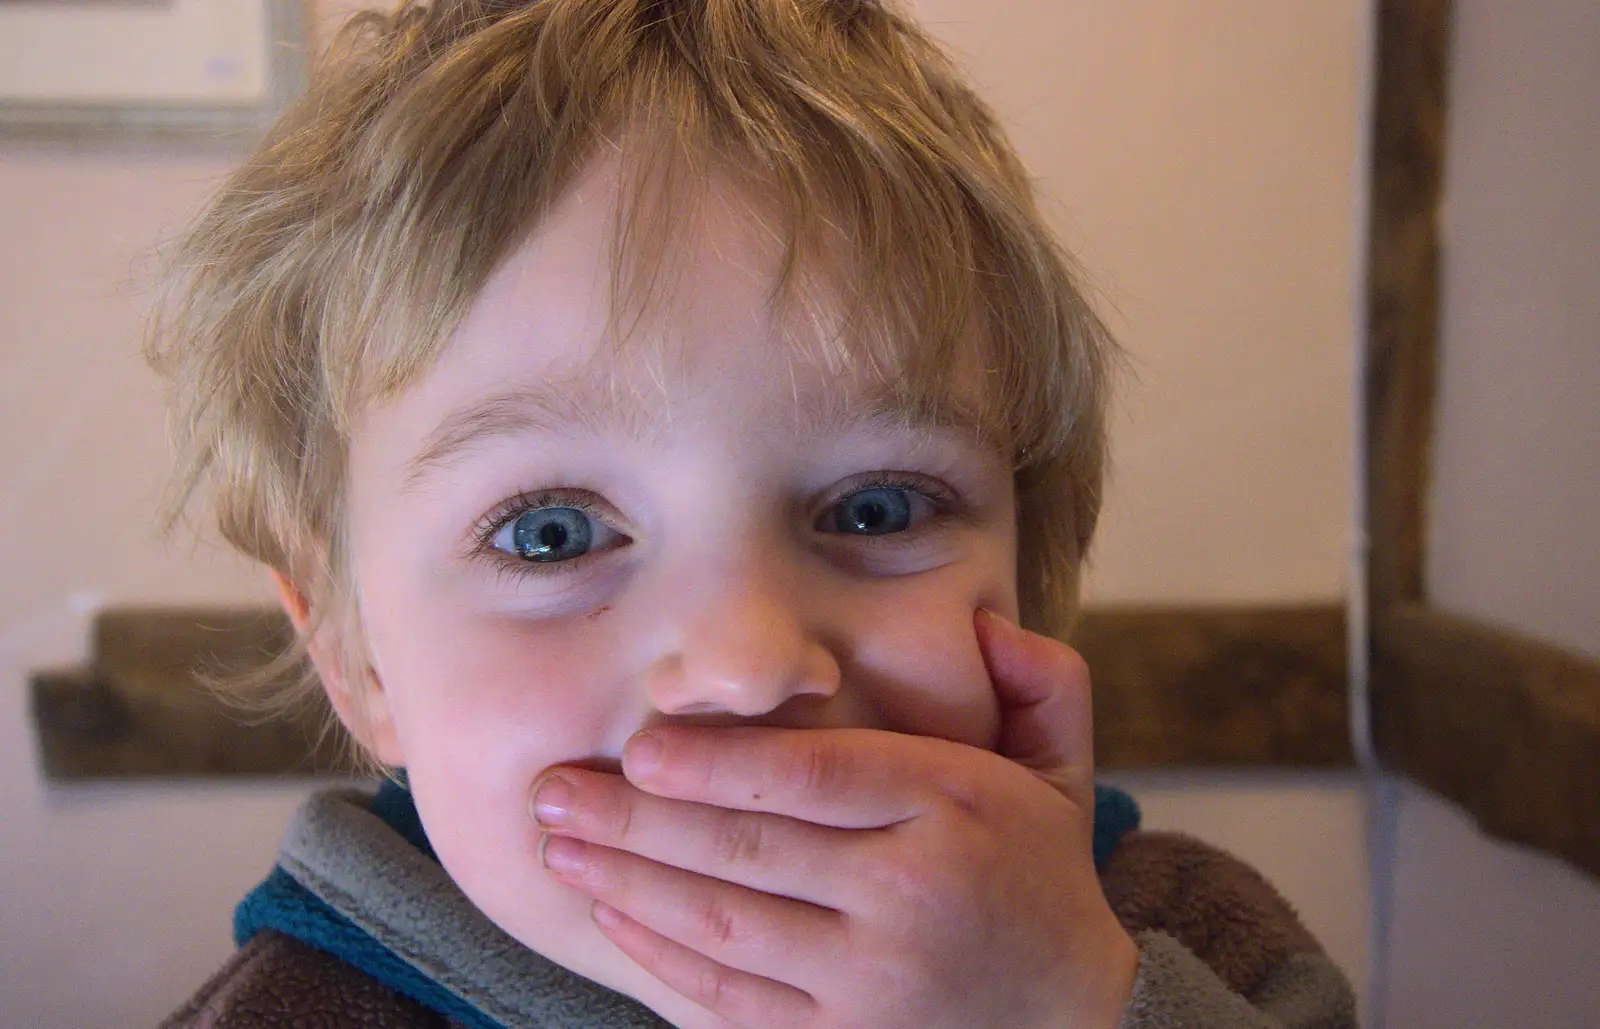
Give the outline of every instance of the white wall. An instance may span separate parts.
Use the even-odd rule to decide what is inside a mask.
[[[1114,326],[1134,357],[1115,432],[1115,473],[1087,593],[1095,601],[1289,601],[1343,596],[1349,559],[1352,381],[1356,263],[1368,4],[1365,0],[1218,0],[1201,4],[1151,0],[1098,4],[1044,0],[983,4],[965,0],[917,0],[924,21],[963,54],[1051,198],[1056,223],[1100,285]]]
[[[1554,858],[1527,848],[1486,839],[1464,812],[1413,785],[1400,785],[1393,820],[1395,835],[1382,1025],[1394,1029],[1502,1029],[1509,1026],[1536,1026],[1542,1029],[1593,1029],[1600,1020],[1600,883]]]
[[[1345,592],[1350,537],[1351,425],[1363,59],[1370,0],[1063,3],[1058,0],[920,0],[918,11],[968,58],[1054,202],[1054,217],[1100,283],[1138,371],[1118,412],[1115,480],[1089,596],[1096,601],[1335,600]],[[171,147],[51,148],[0,142],[0,482],[0,826],[0,1026],[152,1024],[227,955],[230,906],[267,865],[298,784],[50,788],[39,779],[24,705],[27,669],[82,658],[87,609],[94,601],[265,601],[258,575],[221,553],[160,546],[150,526],[165,465],[155,384],[133,353],[137,299],[124,285],[132,258],[192,207],[228,158]],[[1272,876],[1359,984],[1366,982],[1367,918],[1364,793],[1351,775],[1119,775],[1145,803],[1151,825],[1186,828],[1233,849]]]
[[[1496,621],[1600,659],[1600,312],[1600,8],[1589,0],[1458,0],[1446,180],[1439,414],[1429,546],[1428,590],[1442,608]],[[1391,818],[1395,838],[1385,1024],[1400,1029],[1472,1029],[1516,1025],[1584,1029],[1600,1024],[1600,881],[1525,848],[1487,840],[1459,810],[1415,788],[1404,788]]]
[[[27,670],[84,659],[89,611],[98,601],[267,601],[257,575],[212,551],[162,547],[154,531],[155,499],[166,459],[156,384],[134,352],[135,298],[125,284],[134,255],[197,198],[207,179],[226,166],[224,157],[129,149],[74,151],[0,142],[0,483],[0,739],[0,1024],[8,1027],[152,1025],[230,951],[230,906],[268,867],[285,819],[305,784],[155,785],[53,788],[42,782],[26,707]]]
[[[1365,0],[1070,3],[1048,0],[979,5],[968,0],[916,0],[921,18],[962,54],[1041,180],[1058,227],[1090,271],[1135,368],[1116,412],[1113,481],[1085,595],[1091,603],[1339,600],[1349,582],[1354,377],[1370,4]],[[1148,826],[1186,830],[1232,850],[1269,874],[1364,994],[1368,976],[1367,792],[1358,775],[1189,773],[1112,775],[1140,799]]]
[[[1600,249],[1600,6],[1588,0],[1458,0],[1446,171],[1438,422],[1427,588],[1444,606],[1558,642],[1600,659]]]

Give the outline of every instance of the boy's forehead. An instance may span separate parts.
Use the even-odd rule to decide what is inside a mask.
[[[937,427],[981,436],[982,377],[975,362],[962,359],[933,385],[908,383],[905,368],[881,366],[827,320],[826,302],[799,312],[813,317],[776,316],[771,300],[782,248],[768,221],[753,214],[760,202],[726,188],[706,194],[674,232],[679,245],[654,276],[662,290],[648,305],[628,311],[614,302],[619,280],[613,262],[620,178],[615,160],[592,165],[493,274],[445,347],[437,366],[418,384],[406,435],[414,442],[401,479],[409,487],[476,445],[510,435],[623,435],[639,441],[658,436],[674,424],[674,414],[698,393],[729,381],[746,382],[772,430],[804,438],[858,431],[926,432]],[[619,310],[636,316],[618,321]]]
[[[622,438],[641,443],[658,442],[680,426],[677,414],[696,386],[680,383],[623,384],[615,374],[596,369],[583,376],[506,385],[452,406],[426,434],[404,465],[401,488],[409,491],[476,448],[501,440],[535,435],[550,438]],[[914,405],[888,385],[814,380],[803,388],[799,377],[758,405],[769,432],[801,441],[855,435],[872,436],[901,435],[926,440],[943,433],[978,443],[983,437],[983,426],[974,406],[956,391]]]

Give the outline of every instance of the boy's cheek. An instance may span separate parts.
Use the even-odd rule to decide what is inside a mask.
[[[368,581],[389,603],[375,605],[369,629],[376,661],[389,678],[385,685],[403,750],[413,762],[424,753],[479,781],[525,785],[551,764],[617,756],[629,735],[656,718],[640,679],[662,637],[660,628],[640,621],[659,605],[635,605],[594,618],[528,619],[470,612],[442,597],[431,603],[425,592]],[[1016,618],[1016,590],[1009,555],[996,546],[993,551],[936,571],[848,590],[826,608],[800,616],[835,653],[842,677],[841,695],[823,722],[860,724],[991,747],[998,735],[998,706],[977,639],[972,617],[979,606]],[[410,605],[396,602],[410,592]]]
[[[900,598],[898,603],[875,617],[862,619],[856,627],[845,677],[851,688],[866,693],[886,729],[917,735],[934,736],[988,749],[997,745],[999,730],[999,708],[972,622],[978,606],[1015,617],[1015,592],[1004,584],[984,589],[977,583],[962,590],[934,591]]]
[[[437,777],[479,793],[522,789],[550,764],[619,752],[626,735],[623,724],[632,717],[603,658],[604,640],[559,638],[548,630],[514,620],[470,616],[446,603],[431,604],[422,598],[406,611],[370,625],[373,655],[383,673],[385,694],[401,747],[414,782]]]

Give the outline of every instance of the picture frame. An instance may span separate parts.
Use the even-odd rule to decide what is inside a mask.
[[[302,0],[0,0],[0,135],[82,138],[174,136],[223,138],[262,131],[303,84],[306,52]]]

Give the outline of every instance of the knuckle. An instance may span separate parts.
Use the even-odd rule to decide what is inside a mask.
[[[951,913],[953,899],[949,872],[939,860],[914,853],[906,853],[881,865],[878,870],[876,893],[883,903],[903,918],[915,924],[924,914],[942,918]]]
[[[713,1011],[724,1009],[732,991],[727,975],[723,969],[714,966],[703,968],[695,977],[693,1000],[701,1006]]]
[[[940,785],[939,795],[948,806],[948,811],[933,810],[948,817],[953,817],[976,823],[984,818],[990,805],[984,788],[966,777],[949,776]]]
[[[731,910],[714,897],[708,899],[703,906],[701,914],[701,930],[707,940],[717,946],[725,947],[735,939],[737,934],[737,921]]]
[[[893,871],[893,895],[900,905],[915,911],[940,908],[943,894],[943,876],[926,862],[909,860],[898,865]]]
[[[815,740],[806,740],[790,760],[786,785],[800,792],[811,794],[830,795],[837,792],[846,777],[846,761],[842,750],[831,743]]]
[[[885,994],[914,995],[925,987],[927,976],[921,954],[915,948],[899,947],[880,957],[875,972],[883,986]]]
[[[717,859],[725,865],[753,865],[759,863],[766,850],[767,843],[765,830],[761,821],[742,812],[726,812],[720,815],[713,835],[713,851]]]
[[[607,901],[615,907],[626,908],[632,903],[635,884],[634,877],[627,862],[614,860],[614,853],[602,845],[586,847],[587,869],[583,877],[587,888],[597,892],[596,896]]]
[[[1079,651],[1065,642],[1051,637],[1043,637],[1048,643],[1054,659],[1059,665],[1057,672],[1075,682],[1081,681],[1086,684],[1091,681],[1091,670],[1086,660]]]

